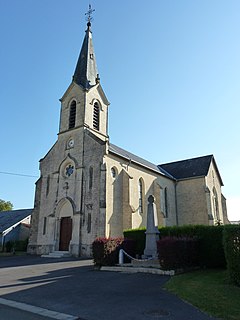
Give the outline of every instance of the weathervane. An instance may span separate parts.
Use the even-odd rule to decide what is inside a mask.
[[[88,24],[91,24],[92,18],[93,20],[92,15],[95,10],[96,9],[92,9],[91,5],[89,3],[89,8],[88,12],[85,13],[85,14],[87,17]]]

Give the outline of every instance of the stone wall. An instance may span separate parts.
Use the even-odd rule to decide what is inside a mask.
[[[227,216],[226,203],[225,199],[222,194],[221,187],[222,187],[222,183],[214,162],[212,162],[210,166],[208,174],[206,177],[206,185],[208,188],[210,193],[211,207],[211,213],[213,218],[213,222],[216,223],[219,221],[222,223],[229,223]]]
[[[40,199],[42,183],[42,179],[40,179],[36,182],[35,193],[34,208],[32,213],[31,220],[31,226],[30,230],[29,241],[27,251],[30,254],[37,254],[37,243],[39,228],[39,217],[40,203]]]
[[[179,225],[190,224],[202,224],[209,225],[207,205],[207,201],[205,193],[205,177],[197,178],[182,180],[177,182],[176,188],[177,192],[177,201],[178,219]]]
[[[151,194],[155,195],[159,226],[160,225],[176,225],[175,192],[174,181],[154,171],[129,161],[111,153],[106,156],[107,184],[107,197],[106,220],[106,235],[111,236],[122,235],[122,229],[135,228],[146,226],[147,202],[147,197]],[[167,188],[168,217],[164,217],[160,207],[160,188]],[[143,187],[143,212],[139,212],[139,179],[141,179]],[[117,175],[113,178],[112,171],[113,167]]]
[[[228,223],[226,205],[225,199],[222,195],[221,188],[221,179],[218,172],[213,160],[210,165],[209,170],[207,175],[203,177],[192,178],[178,181],[176,186],[177,194],[177,202],[179,222],[180,225],[189,224],[200,224],[211,225],[216,224],[219,219],[221,223]]]

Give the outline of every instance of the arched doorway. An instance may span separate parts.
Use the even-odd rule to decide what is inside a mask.
[[[72,218],[70,217],[62,217],[60,220],[60,231],[59,250],[62,251],[67,251],[69,250],[69,246],[72,236]]]
[[[70,242],[72,238],[72,233],[73,225],[72,227],[73,208],[71,202],[67,199],[63,199],[59,202],[58,207],[57,214],[59,218],[58,221],[58,231],[59,229],[58,235],[59,251],[69,251],[69,248]]]

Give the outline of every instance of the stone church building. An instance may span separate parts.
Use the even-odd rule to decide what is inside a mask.
[[[40,161],[40,177],[36,183],[35,202],[33,211],[31,232],[28,249],[28,253],[47,254],[56,250],[67,251],[76,256],[91,256],[91,244],[96,237],[113,237],[122,236],[124,229],[146,226],[147,200],[150,194],[154,196],[157,210],[158,225],[165,226],[192,224],[212,225],[217,222],[228,223],[225,199],[221,192],[223,183],[213,155],[209,155],[196,158],[158,165],[149,162],[111,143],[108,134],[108,114],[109,102],[101,85],[96,63],[96,59],[93,47],[91,25],[89,21],[77,64],[72,81],[61,99],[61,108],[60,123],[57,141],[48,152]]]

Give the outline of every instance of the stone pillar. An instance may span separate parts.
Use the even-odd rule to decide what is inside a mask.
[[[154,198],[151,194],[148,198],[147,220],[146,239],[146,241],[144,253],[144,258],[158,258],[157,249],[157,242],[159,239],[159,235],[158,224],[156,206],[154,202]]]

